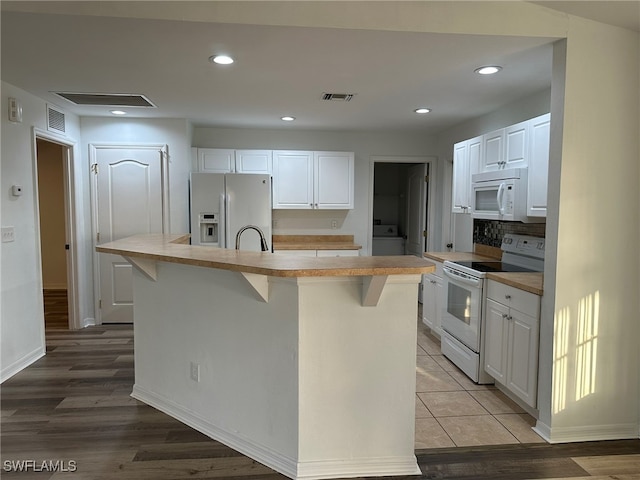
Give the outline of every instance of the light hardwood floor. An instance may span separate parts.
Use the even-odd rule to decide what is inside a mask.
[[[61,478],[86,479],[241,479],[270,480],[285,477],[130,397],[133,380],[133,332],[131,326],[119,325],[93,327],[73,332],[66,330],[62,318],[57,322],[47,322],[47,355],[3,384],[0,393],[2,403],[1,440],[2,479]],[[468,445],[462,447],[422,448],[417,443],[416,454],[425,479],[513,480],[526,479],[599,479],[622,480],[640,479],[640,440],[549,445],[543,442],[525,443],[518,441],[500,445]],[[6,467],[19,460],[32,460],[41,469],[44,461],[61,461],[60,467],[68,469],[72,460],[76,472],[9,472]],[[427,396],[418,396],[429,413],[442,414]],[[433,416],[428,417],[440,424],[442,416]],[[455,436],[445,431],[446,436],[454,442]],[[425,339],[419,337],[419,344],[425,345]],[[497,416],[486,412],[486,418]],[[447,392],[468,392],[464,389]],[[418,374],[421,361],[418,357]]]

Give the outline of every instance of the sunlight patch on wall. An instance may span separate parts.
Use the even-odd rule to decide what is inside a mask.
[[[581,399],[595,392],[597,355],[598,326],[599,318],[599,291],[585,297],[580,300],[578,306],[578,319],[576,345],[577,346],[576,355],[576,401]]]
[[[554,385],[552,403],[553,413],[558,413],[565,409],[567,396],[567,384],[569,344],[570,311],[567,306],[557,312],[554,324],[554,357],[553,380]]]

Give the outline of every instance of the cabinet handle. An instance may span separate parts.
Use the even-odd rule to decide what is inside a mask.
[[[513,319],[511,315],[508,315],[507,318],[507,320],[511,321]]]
[[[434,284],[437,283],[435,280],[430,280],[430,283]]]
[[[507,294],[505,295],[505,299],[510,300],[512,298],[511,295]]]
[[[504,319],[508,319],[508,315],[506,314],[502,314],[502,318]]]

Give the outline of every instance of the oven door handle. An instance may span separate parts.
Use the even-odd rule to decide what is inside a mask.
[[[443,267],[443,271],[445,275],[452,279],[470,286],[479,287],[481,283],[481,280],[476,278],[470,277],[466,275],[457,272],[447,267]]]

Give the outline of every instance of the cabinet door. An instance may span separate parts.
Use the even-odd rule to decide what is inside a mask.
[[[474,138],[467,141],[469,172],[469,186],[468,184],[469,198],[471,194],[471,175],[475,174],[480,172],[482,155],[483,153],[483,137],[479,136]]]
[[[442,278],[434,275],[426,275],[423,284],[423,323],[429,327],[436,335],[441,335],[441,314],[443,302],[444,291]]]
[[[268,150],[235,150],[235,164],[236,172],[241,173],[250,173],[271,174],[272,170],[272,151]]]
[[[497,170],[503,167],[504,155],[504,148],[505,130],[501,129],[490,133],[483,135],[483,153],[481,163],[481,171],[485,172]]]
[[[506,306],[491,299],[487,298],[486,303],[486,308],[484,349],[485,353],[484,364],[484,370],[499,382],[504,385],[507,377],[508,355],[509,325],[508,317],[510,311]]]
[[[537,319],[511,308],[510,312],[511,318],[510,322],[508,363],[509,367],[505,384],[511,391],[532,407],[536,407],[538,360],[538,323]]]
[[[313,152],[303,151],[273,151],[273,209],[313,209]]]
[[[220,149],[198,148],[198,169],[200,172],[219,173],[227,173],[234,172],[235,162],[235,151],[232,149]]]
[[[466,141],[454,144],[453,166],[452,189],[452,213],[466,213],[470,205],[470,196],[471,184],[468,149],[468,143]]]
[[[352,209],[354,206],[354,154],[350,152],[314,152],[314,207],[321,209]]]
[[[535,217],[546,217],[547,207],[547,195],[549,152],[550,130],[550,113],[530,120],[530,132],[528,183],[527,216]]]
[[[527,167],[528,163],[529,149],[528,140],[529,142],[529,131],[530,121],[526,121],[505,128],[505,147],[504,168],[520,168]]]

